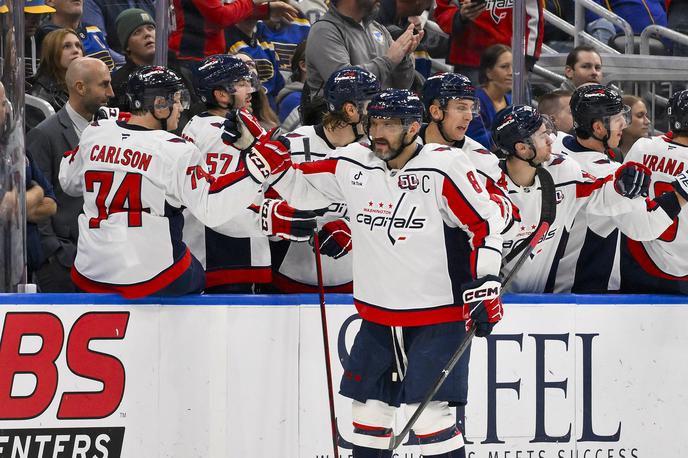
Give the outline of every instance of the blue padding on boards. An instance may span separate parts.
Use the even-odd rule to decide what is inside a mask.
[[[268,295],[192,295],[174,298],[153,296],[141,299],[128,300],[114,294],[20,294],[0,293],[0,304],[35,305],[65,305],[82,304],[105,305],[144,305],[148,304],[163,305],[240,306],[292,306],[302,304],[319,304],[318,294]],[[504,303],[517,304],[560,304],[605,305],[611,304],[628,305],[688,305],[688,296],[658,295],[586,295],[564,294],[507,294],[504,299]],[[326,304],[352,304],[352,296],[348,294],[327,294]]]

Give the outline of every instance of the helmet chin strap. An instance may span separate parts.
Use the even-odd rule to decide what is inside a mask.
[[[444,110],[442,110],[442,118],[438,121],[434,121],[438,124],[438,129],[443,139],[451,145],[452,145],[458,140],[454,140],[450,138],[449,137],[446,133],[443,122],[445,117]]]
[[[607,132],[603,138],[599,138],[592,132],[592,136],[595,140],[600,141],[603,145],[604,151],[612,160],[616,160],[616,156],[619,151],[618,148],[612,148],[608,143],[610,130],[609,119],[605,118],[603,122],[605,126],[606,132]]]
[[[414,143],[418,135],[419,134],[414,135],[409,142],[405,143],[404,140],[405,137],[408,132],[408,128],[406,125],[400,137],[400,146],[394,150],[392,156],[385,161],[388,165],[391,160],[396,159],[403,151],[405,148]]]
[[[535,163],[534,160],[537,156],[537,154],[534,147],[533,146],[530,142],[523,142],[526,143],[530,146],[530,149],[533,153],[531,157],[527,159],[525,159],[519,156],[518,153],[514,154],[514,158],[515,157],[520,160],[527,163],[531,166],[535,168],[543,166],[542,165],[542,163]]]

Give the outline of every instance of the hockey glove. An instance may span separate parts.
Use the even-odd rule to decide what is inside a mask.
[[[257,139],[262,139],[267,134],[257,119],[245,109],[239,110],[230,110],[226,115],[223,125],[223,130],[221,137],[225,144],[234,146],[236,148],[243,151],[249,148],[255,143]]]
[[[646,198],[649,194],[649,189],[652,171],[644,165],[636,162],[626,162],[616,170],[614,178],[614,185],[617,192],[623,196],[632,199],[640,195]]]
[[[350,229],[344,220],[335,220],[324,224],[322,228],[318,233],[318,238],[320,242],[320,250],[322,254],[329,256],[335,259],[339,259],[347,254],[351,251],[352,246]]]
[[[270,236],[276,236],[282,239],[291,241],[302,242],[308,241],[317,225],[316,218],[319,216],[314,211],[299,210],[292,208],[285,200],[271,199],[264,199],[260,209],[261,229],[264,234]]]
[[[688,172],[684,172],[676,176],[676,180],[673,182],[673,186],[676,192],[680,195],[686,200],[688,200]]]
[[[104,120],[111,119],[121,121],[127,121],[131,118],[131,113],[122,111],[121,112],[119,108],[103,106],[98,109],[94,116],[94,121],[100,120]]]
[[[267,141],[265,142],[257,142],[250,148],[246,151],[245,160],[247,171],[256,182],[263,183],[272,175],[278,174],[289,168],[292,163],[290,153],[281,142],[275,141]]]
[[[499,207],[504,223],[505,231],[509,229],[515,220],[520,221],[520,215],[518,214],[518,210],[507,197],[497,194],[490,194],[490,199],[496,203]]]
[[[488,275],[477,280],[463,285],[463,303],[464,301],[463,313],[467,332],[474,326],[476,330],[476,336],[480,337],[484,337],[490,334],[496,323],[500,321],[503,315],[503,308],[501,298],[501,279],[493,275]]]

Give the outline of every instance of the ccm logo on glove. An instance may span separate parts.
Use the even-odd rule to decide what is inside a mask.
[[[463,302],[466,303],[484,300],[488,300],[495,299],[500,296],[501,284],[495,280],[494,282],[488,282],[479,288],[472,289],[464,291],[463,298]]]

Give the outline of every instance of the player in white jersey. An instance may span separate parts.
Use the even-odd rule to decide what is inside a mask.
[[[129,78],[128,89],[134,111],[128,123],[113,120],[97,121],[85,129],[76,151],[66,153],[61,164],[59,176],[61,186],[69,195],[84,196],[84,212],[79,218],[79,237],[77,254],[71,277],[80,289],[90,292],[117,292],[127,297],[139,297],[152,294],[177,295],[200,291],[204,285],[203,270],[182,241],[182,208],[186,207],[202,221],[211,226],[223,224],[250,204],[260,189],[260,183],[285,166],[285,157],[271,150],[253,148],[247,154],[247,168],[237,172],[212,177],[206,169],[203,155],[194,145],[167,131],[176,129],[181,111],[189,100],[181,79],[168,68],[156,66],[145,66],[135,71]]]
[[[556,147],[580,164],[582,169],[596,177],[603,177],[614,174],[621,164],[617,162],[615,150],[618,146],[623,129],[629,122],[630,108],[624,105],[621,96],[615,89],[597,84],[590,84],[577,88],[570,101],[571,110],[574,120],[575,136],[565,136]],[[625,225],[625,219],[616,219],[579,212],[570,231],[566,251],[560,254],[561,259],[553,292],[596,293],[604,293],[608,291],[619,291],[619,231],[633,230]]]
[[[688,294],[688,262],[685,255],[688,251],[688,210],[684,207],[672,224],[656,241],[639,242],[623,237],[621,247],[621,293],[677,293]],[[676,190],[680,192],[684,188],[675,186],[676,178],[685,183],[688,169],[688,90],[675,93],[670,99],[667,110],[671,135],[638,139],[624,160],[641,162],[653,172],[650,193],[652,197]]]
[[[205,58],[194,71],[194,88],[207,110],[193,117],[185,127],[182,137],[196,145],[204,156],[210,174],[214,176],[236,171],[241,167],[242,149],[245,145],[236,145],[226,139],[225,126],[229,117],[244,116],[247,125],[255,127],[255,136],[267,135],[259,125],[251,121],[242,110],[249,106],[251,98],[259,84],[256,78],[245,63],[236,57],[228,55],[215,55]],[[255,210],[263,199],[257,195],[257,205],[247,208],[226,224],[215,228],[208,228],[189,211],[184,212],[185,221],[183,238],[194,256],[198,258],[205,270],[206,282],[205,293],[221,293],[252,292],[255,285],[267,284],[272,280],[271,263],[268,236],[261,231],[260,216]],[[266,201],[273,219],[286,214],[294,215],[294,211],[285,202]],[[293,225],[290,237],[308,240],[314,226],[314,222],[312,227]]]
[[[349,210],[353,244],[354,302],[363,321],[352,347],[339,392],[353,400],[354,442],[353,457],[392,457],[392,451],[386,451],[392,432],[396,407],[405,402],[414,411],[466,333],[464,319],[474,320],[477,335],[486,336],[502,315],[499,272],[501,260],[501,233],[505,224],[498,207],[478,181],[475,169],[460,150],[447,155],[447,147],[435,144],[419,145],[414,141],[420,129],[423,109],[421,101],[409,91],[391,89],[374,96],[367,108],[369,146],[356,143],[337,150],[327,159],[299,165],[289,170],[273,184],[280,194],[299,205],[317,206],[331,202],[345,202]],[[456,427],[450,404],[465,404],[467,392],[467,358],[462,358],[416,424],[414,430],[420,440],[421,454],[430,457],[465,456],[462,436]],[[485,301],[464,303],[462,291],[471,299],[485,292]]]
[[[327,158],[340,148],[360,140],[364,131],[362,123],[367,103],[380,89],[380,84],[372,73],[357,67],[345,67],[333,73],[325,84],[324,95],[328,108],[322,123],[314,126],[303,126],[284,136],[289,140],[289,147],[294,164]],[[352,247],[350,232],[347,220],[347,206],[342,202],[332,202],[328,211],[319,221],[319,239],[321,243],[321,253],[328,256],[322,258],[323,269],[323,283],[327,292],[352,293],[352,256],[346,256]],[[273,288],[284,293],[317,292],[317,281],[314,256],[311,245],[285,241],[271,242],[273,261]]]
[[[467,128],[473,118],[479,115],[480,108],[479,101],[475,94],[475,87],[466,76],[455,73],[443,73],[427,78],[422,91],[422,98],[428,123],[422,127],[419,137],[420,143],[436,143],[460,149],[467,155],[476,169],[480,180],[495,201],[501,208],[507,224],[505,231],[509,230],[514,221],[519,221],[518,209],[509,200],[505,189],[499,184],[503,182],[503,172],[499,166],[499,158],[482,145],[466,135]]]
[[[639,163],[628,163],[621,167],[616,174],[597,178],[581,169],[577,162],[565,155],[551,152],[555,129],[548,119],[530,106],[516,105],[498,112],[493,127],[492,137],[507,157],[501,165],[506,174],[505,181],[510,197],[521,211],[522,222],[505,236],[504,252],[505,260],[504,270],[508,272],[513,268],[523,243],[538,228],[544,200],[556,205],[556,217],[532,253],[512,280],[509,291],[535,293],[552,292],[558,267],[559,255],[566,246],[568,232],[579,212],[584,211],[592,215],[608,217],[614,220],[624,218],[632,222],[630,235],[642,239],[653,239],[667,227],[678,210],[677,196],[673,193],[648,204],[643,198],[635,198],[647,190],[650,181],[648,171]],[[544,167],[551,176],[554,184],[555,194],[551,196],[542,196],[542,183],[536,173],[537,167]]]

